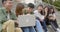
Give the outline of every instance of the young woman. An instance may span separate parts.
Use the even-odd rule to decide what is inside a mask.
[[[58,31],[59,32],[60,30],[58,26],[57,21],[56,21],[56,15],[55,14],[54,8],[52,6],[49,6],[48,9],[46,9],[47,7],[45,8],[45,12],[46,14],[45,15],[46,15],[46,20],[48,20],[47,23],[49,23],[51,25],[55,31]],[[47,11],[48,10],[48,11]]]
[[[48,16],[49,6],[45,6],[44,11],[45,18],[44,16],[45,19],[44,20],[46,21],[46,25],[51,25],[49,23]]]
[[[37,18],[40,22],[45,32],[47,32],[47,29],[46,24],[44,20],[44,16],[43,5],[38,5],[38,9],[34,11],[34,13]]]

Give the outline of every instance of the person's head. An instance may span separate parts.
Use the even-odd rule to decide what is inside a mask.
[[[11,10],[11,9],[13,5],[13,1],[11,0],[2,0],[2,3],[5,8],[9,10]]]
[[[28,12],[32,12],[34,8],[34,4],[30,3],[29,2],[27,9]]]
[[[46,12],[50,11],[49,6],[45,6],[44,9],[45,13]]]
[[[22,3],[18,3],[16,7],[16,11],[14,12],[16,12],[16,16],[24,14],[23,13],[24,5]]]
[[[53,6],[50,6],[50,11],[51,13],[55,13],[54,8]]]
[[[38,7],[37,7],[39,12],[41,12],[43,9],[43,5],[38,5]]]

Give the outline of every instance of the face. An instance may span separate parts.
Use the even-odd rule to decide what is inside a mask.
[[[4,5],[6,7],[4,8],[11,9],[13,5],[13,1],[8,1],[10,0],[6,1]]]
[[[53,9],[51,9],[51,12],[53,12]]]
[[[47,6],[45,9],[45,12],[49,11],[48,10]]]
[[[43,11],[43,7],[41,6],[39,6],[38,9],[39,13],[42,9]]]
[[[33,8],[28,7],[27,10],[28,12],[32,12],[33,10]]]

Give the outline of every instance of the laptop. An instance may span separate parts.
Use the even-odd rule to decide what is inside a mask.
[[[24,27],[35,26],[36,19],[34,15],[19,15],[17,19],[18,21],[19,27]]]

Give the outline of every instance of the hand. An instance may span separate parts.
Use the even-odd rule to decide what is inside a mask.
[[[55,18],[53,17],[49,17],[50,20],[55,20]]]

